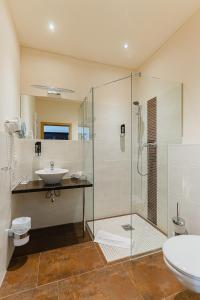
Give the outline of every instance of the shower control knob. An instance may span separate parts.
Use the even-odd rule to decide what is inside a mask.
[[[157,145],[157,143],[155,142],[153,143],[145,143],[144,142],[143,147],[156,147]]]

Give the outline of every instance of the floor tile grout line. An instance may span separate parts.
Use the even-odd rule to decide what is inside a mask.
[[[18,292],[12,293],[7,295],[3,297],[0,297],[0,299],[6,299],[12,296],[19,295],[26,292],[34,290],[36,287],[33,287],[33,288],[21,290]]]
[[[0,297],[0,300],[5,299],[6,299],[11,296],[18,295],[31,291],[36,290],[34,289],[38,289],[49,285],[56,284],[56,282],[58,286],[58,281],[54,281],[54,282],[47,283],[42,285],[26,289],[18,291],[19,292],[12,293],[2,297]]]
[[[137,288],[137,284],[135,280],[135,275],[133,270],[131,275],[131,272],[128,270],[126,270],[125,266],[123,266],[126,271],[128,272],[129,276],[129,277],[134,284],[135,284],[136,288]],[[185,289],[183,286],[181,290],[177,292],[163,297],[161,300],[167,300],[169,297],[178,295],[182,292],[186,290]],[[149,258],[151,256],[157,255],[158,253],[161,254],[162,252],[162,250],[151,254],[142,256],[143,257],[139,257],[133,260],[133,262],[137,261],[137,259],[139,260],[140,258],[144,259],[148,257]],[[137,289],[142,298],[144,300],[144,296],[141,293],[139,289]]]
[[[132,275],[130,271],[131,270],[127,270],[130,280],[135,284],[135,285],[137,289],[137,284],[135,278],[134,271],[132,271]],[[140,258],[145,259],[145,257],[149,257],[151,255],[144,255],[144,256],[136,258],[133,260],[132,261],[134,262],[138,260],[139,262]],[[142,299],[144,299],[144,298],[141,294]],[[138,288],[138,290],[140,294],[140,290]],[[156,254],[155,252],[153,255]],[[124,268],[125,270],[125,265]],[[131,261],[130,262],[131,264]]]
[[[102,258],[98,252],[98,250],[96,248],[95,243],[94,243],[90,246],[86,248],[94,248],[97,253],[98,257],[100,257],[101,262],[103,263],[102,266],[99,266],[95,267],[92,269],[85,272],[74,274],[69,275],[60,279],[57,279],[47,283],[38,284],[37,286],[40,287],[47,284],[58,282],[65,280],[68,280],[66,279],[74,277],[79,276],[90,273],[94,271],[97,271],[103,269],[103,268],[109,266],[107,267],[111,266],[111,265],[104,263],[103,259]],[[117,262],[120,263],[122,262]]]
[[[83,275],[89,273],[102,269],[107,266],[110,266],[106,264],[100,256],[96,248],[96,246],[94,242],[93,241],[91,245],[87,245],[90,246],[86,248],[93,248],[97,254],[100,259],[100,263],[102,263],[102,265],[92,268],[92,269],[85,272],[75,274],[71,273],[73,274],[67,276],[60,279],[58,279],[48,282],[40,284],[38,284],[39,280],[38,279],[37,286],[40,287],[47,284],[58,282],[65,280],[68,280],[66,279],[70,278]],[[38,272],[38,276],[39,278],[39,274]],[[42,251],[41,256],[43,253]]]
[[[112,264],[108,264],[101,267],[97,267],[91,270],[81,273],[77,274],[73,274],[69,276],[65,277],[64,278],[49,282],[50,283],[47,283],[43,284],[37,286],[40,287],[44,286],[48,284],[52,284],[57,282],[58,284],[63,281],[73,278],[80,277],[84,275],[85,275],[98,271],[100,271],[107,268],[111,268],[117,265],[123,264],[125,262],[119,262],[114,265]]]
[[[40,267],[41,255],[41,251],[39,254],[38,265],[37,275],[36,284],[36,288],[38,285],[39,275]]]
[[[131,276],[130,271],[125,268],[124,264],[123,262],[122,267],[126,273],[127,273],[128,277],[136,290],[141,298],[141,300],[144,300],[144,298],[139,289],[138,288],[133,276]]]
[[[94,243],[89,247],[94,247],[95,249],[98,253],[98,255],[103,263],[103,266],[97,267],[94,268],[88,271],[80,273],[74,274],[64,277],[60,279],[54,280],[50,282],[39,285],[38,283],[38,287],[40,287],[47,284],[58,282],[58,283],[65,280],[71,279],[73,277],[80,277],[80,276],[88,274],[96,271],[100,271],[104,269],[105,268],[110,268],[114,266],[122,264],[130,261],[130,258],[129,258],[126,260],[113,262],[111,263],[104,262],[103,259],[100,254],[97,248],[99,246],[95,244],[97,243],[92,242]]]
[[[59,298],[59,285],[57,280],[57,299],[59,300],[60,296]]]
[[[104,269],[108,268],[108,269],[113,267],[117,265],[124,264],[121,262],[116,263],[115,265],[111,264],[108,264],[101,267],[97,267],[92,270],[85,272],[77,274],[75,274],[71,276],[65,277],[67,278],[59,279],[58,282],[59,282],[69,279],[71,279],[73,277],[80,277],[84,275],[89,274],[94,272],[103,270]]]

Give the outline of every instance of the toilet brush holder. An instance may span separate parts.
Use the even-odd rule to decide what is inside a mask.
[[[173,216],[172,220],[174,228],[174,235],[182,235],[187,234],[187,232],[185,224],[185,220],[179,216],[179,205],[177,202],[177,214],[174,218]]]
[[[187,234],[187,231],[185,227],[185,221],[184,219],[179,217],[180,218],[174,217],[172,220],[174,227],[174,235],[180,235]]]

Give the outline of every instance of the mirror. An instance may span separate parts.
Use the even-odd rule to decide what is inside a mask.
[[[55,140],[78,140],[81,134],[82,129],[80,123],[81,105],[82,101],[73,100],[69,100],[61,98],[44,97],[38,96],[21,95],[20,108],[20,114],[22,125],[23,137],[26,138],[42,139]]]

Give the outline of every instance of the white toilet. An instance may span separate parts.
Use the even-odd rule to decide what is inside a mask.
[[[187,288],[197,293],[200,293],[200,236],[196,235],[179,235],[181,236],[176,236],[169,239],[164,243],[163,248],[164,260],[169,269],[170,269],[181,283]]]

